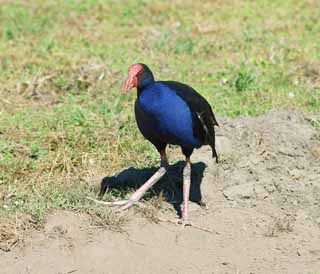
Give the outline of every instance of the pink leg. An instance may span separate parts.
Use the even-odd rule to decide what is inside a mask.
[[[166,168],[164,167],[160,167],[158,171],[137,190],[133,194],[128,200],[126,204],[121,207],[122,210],[128,209],[130,207],[135,203],[141,199],[141,198],[146,192],[148,190],[164,176],[166,172]]]
[[[193,223],[189,220],[189,199],[190,195],[191,175],[191,168],[190,157],[186,157],[186,163],[183,172],[183,203],[182,220],[176,221],[168,220],[159,218],[160,221],[164,221],[182,225],[182,228],[185,228],[185,226],[191,226],[198,229],[208,232],[212,233],[213,231],[209,228],[204,227],[197,225]]]
[[[183,204],[182,221],[184,224],[188,224],[189,222],[189,216],[188,218],[189,210],[189,198],[190,194],[191,174],[191,169],[190,158],[187,158],[186,160],[186,164],[183,170]]]
[[[161,162],[160,167],[156,173],[150,178],[139,188],[132,195],[128,200],[124,200],[112,202],[106,202],[97,200],[90,198],[89,199],[94,201],[100,204],[103,204],[109,206],[121,206],[122,211],[123,210],[127,209],[140,200],[141,198],[146,192],[148,190],[164,176],[166,172],[169,165],[167,159],[165,151],[161,151],[160,154],[161,158]]]

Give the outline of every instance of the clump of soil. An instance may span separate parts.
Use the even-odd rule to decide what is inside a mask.
[[[130,220],[125,227],[126,233],[118,233],[91,226],[89,217],[69,212],[57,212],[48,218],[48,222],[43,231],[33,233],[24,248],[17,248],[10,252],[0,254],[0,267],[4,273],[118,273],[127,274],[140,273],[256,273],[317,273],[320,269],[320,131],[310,123],[310,119],[299,112],[273,110],[264,116],[253,118],[219,119],[220,128],[217,133],[217,146],[221,160],[218,166],[212,158],[208,148],[204,148],[195,152],[193,158],[192,200],[199,203],[191,203],[191,220],[197,224],[211,228],[215,232],[209,233],[189,227],[182,231],[179,227],[165,222],[151,223],[144,217],[139,208],[128,212]],[[178,194],[168,199],[171,185],[173,194],[180,186],[165,183],[170,179],[166,178],[156,187],[165,189],[163,199],[170,202],[157,203],[158,214],[167,219],[176,217],[177,204],[172,201],[180,198]],[[124,184],[128,181],[144,181],[145,172],[129,169],[117,176],[113,177],[114,184]],[[207,210],[200,206],[200,200],[206,202]],[[203,162],[208,166],[205,170]],[[177,164],[176,169],[182,168]]]
[[[255,118],[241,118],[233,120],[225,120],[225,126],[221,129],[220,146],[225,158],[220,169],[219,180],[224,182],[222,192],[226,199],[242,204],[249,204],[266,213],[274,209],[278,214],[289,215],[295,218],[303,210],[313,221],[320,220],[320,211],[315,208],[319,206],[320,190],[320,135],[319,131],[310,124],[302,114],[286,111],[271,111],[269,114]]]

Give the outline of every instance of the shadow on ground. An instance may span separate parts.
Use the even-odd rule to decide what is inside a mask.
[[[183,172],[184,162],[180,161],[175,164],[171,165],[166,175],[145,194],[144,199],[149,199],[154,196],[158,196],[162,193],[164,199],[174,207],[180,218],[181,216],[181,206],[183,199],[182,184],[183,186]],[[145,182],[157,171],[158,167],[145,168],[139,169],[131,167],[121,171],[114,176],[108,177],[104,177],[101,183],[101,187],[99,196],[101,199],[106,192],[115,190],[125,194],[134,190],[141,186]],[[197,163],[193,163],[191,167],[191,178],[190,201],[197,203],[201,206],[205,206],[204,202],[202,201],[201,186],[203,175],[206,166],[202,161]]]

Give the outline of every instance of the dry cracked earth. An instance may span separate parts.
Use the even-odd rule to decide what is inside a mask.
[[[268,273],[313,274],[320,273],[320,130],[312,125],[312,120],[320,117],[307,117],[297,111],[274,110],[262,116],[253,118],[219,119],[221,125],[217,133],[217,145],[221,160],[218,166],[212,158],[208,148],[197,150],[193,156],[191,202],[191,218],[196,224],[208,227],[214,232],[209,233],[189,226],[183,230],[178,226],[165,222],[153,223],[139,213],[139,208],[127,211],[129,221],[124,226],[125,234],[93,226],[88,216],[64,211],[56,212],[48,216],[46,224],[42,231],[34,231],[25,241],[23,246],[19,246],[8,252],[0,252],[0,273],[31,273],[64,274],[71,273],[140,274],[159,273],[186,274],[241,273],[264,274]],[[181,200],[181,183],[173,184],[168,176],[153,189],[156,196],[161,190],[166,201],[162,203],[158,214],[163,218],[176,218],[179,211]],[[140,184],[152,173],[152,169],[139,170],[130,168],[103,182],[118,188],[130,183]],[[180,172],[182,164],[176,164],[172,169]],[[199,206],[200,200],[206,203],[206,208]]]

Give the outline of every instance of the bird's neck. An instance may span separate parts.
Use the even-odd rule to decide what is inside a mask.
[[[137,89],[137,95],[140,96],[140,95],[144,89],[151,85],[155,82],[153,77],[150,77],[146,78],[141,81],[139,81]]]

